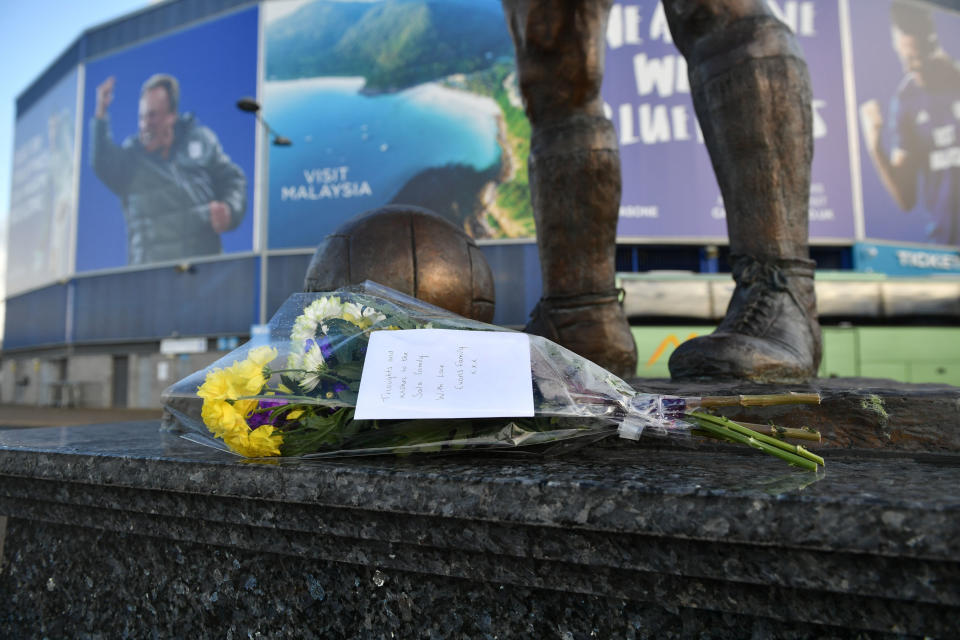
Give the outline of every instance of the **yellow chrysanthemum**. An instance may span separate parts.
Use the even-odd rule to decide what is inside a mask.
[[[258,365],[261,369],[271,362],[277,357],[278,353],[275,348],[267,346],[261,346],[251,350],[248,355],[247,360]]]
[[[256,457],[279,456],[281,452],[279,447],[283,442],[282,434],[276,431],[275,427],[268,425],[264,425],[250,432],[249,445],[251,449],[249,456]]]
[[[232,378],[227,372],[221,369],[216,369],[207,374],[205,381],[198,389],[197,395],[205,400],[223,400],[237,397],[237,393],[232,387]]]
[[[217,369],[208,373],[203,384],[199,387],[197,393],[204,401],[201,411],[201,416],[205,424],[214,436],[222,439],[234,451],[248,457],[260,457],[280,454],[279,447],[282,442],[282,434],[272,434],[276,430],[271,426],[265,425],[251,431],[246,419],[258,405],[258,400],[240,398],[259,394],[266,383],[264,376],[264,367],[277,357],[277,350],[270,347],[259,347],[250,351],[247,358],[224,369]]]
[[[243,414],[231,403],[221,400],[205,400],[200,414],[209,430],[217,437],[223,438],[225,434],[249,429]]]
[[[244,431],[240,430],[224,435],[224,440],[231,450],[246,457],[259,457],[280,456],[280,448],[283,442],[282,434],[275,433],[275,428],[266,424],[252,431],[248,429]]]

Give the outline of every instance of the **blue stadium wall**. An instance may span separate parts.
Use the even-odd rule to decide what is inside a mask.
[[[43,262],[39,275],[27,273],[7,295],[0,401],[155,407],[164,386],[221,356],[279,307],[289,294],[300,290],[313,245],[332,229],[318,226],[306,232],[285,230],[279,222],[262,216],[278,207],[279,188],[263,194],[264,181],[283,176],[262,168],[267,152],[278,167],[284,165],[283,149],[269,148],[269,139],[253,118],[233,107],[234,99],[247,94],[264,101],[271,70],[262,58],[264,6],[283,3],[242,0],[170,0],[83,32],[17,100],[17,144],[29,150],[31,140],[42,140],[50,163],[56,155],[53,124],[74,118],[79,124],[71,140],[77,161],[73,228],[59,239],[31,236],[29,215],[11,229],[11,267]],[[118,198],[97,182],[89,163],[89,121],[95,102],[95,86],[112,74],[118,77],[118,94],[110,115],[117,134],[134,132],[139,83],[147,73],[162,70],[159,61],[182,68],[183,103],[214,128],[247,173],[247,215],[242,227],[224,237],[224,254],[151,265],[128,266]],[[616,80],[604,93],[621,140],[625,189],[616,259],[618,271],[679,270],[711,274],[728,270],[722,207],[716,207],[716,187],[704,152],[685,140],[643,141],[642,115],[683,108],[690,96],[663,96],[653,84],[642,90],[636,72],[637,37],[628,24],[631,17],[645,28],[656,20],[657,0],[624,0],[615,4],[614,19],[618,35],[610,36],[607,77]],[[899,241],[941,260],[950,274],[960,273],[956,247],[926,245],[923,239],[896,235],[871,238],[850,199],[851,179],[832,184],[831,180],[849,172],[842,83],[814,90],[835,112],[820,110],[830,133],[819,141],[816,172],[824,173],[820,227],[812,227],[813,254],[823,269],[895,271],[896,266],[872,267],[868,260],[895,252]],[[497,299],[496,324],[521,326],[541,293],[539,262],[532,237],[480,243],[494,274]],[[874,4],[857,0],[773,1],[811,46],[810,66],[829,66],[831,82],[840,78],[839,40],[819,41],[840,29],[839,10],[846,7],[862,18]],[[648,180],[639,194],[632,194],[642,166],[648,174],[652,156],[658,165],[689,167],[684,177],[698,176],[694,188],[675,177]],[[237,65],[197,58],[192,51],[208,52],[207,41],[230,47]],[[213,105],[219,88],[204,80],[203,63],[221,70],[230,100]],[[206,340],[206,349],[161,352],[161,343],[187,336]],[[878,201],[865,220],[896,217],[875,189],[864,194]],[[646,43],[662,64],[677,60],[669,42]],[[296,126],[285,123],[283,109],[270,109],[267,119],[286,135]],[[805,7],[815,6],[822,23],[804,36]],[[41,246],[70,252],[70,260],[30,254]],[[887,26],[876,17],[881,47],[889,58]],[[642,201],[659,188],[666,191],[660,204]],[[295,148],[304,149],[311,136],[298,132]],[[307,186],[281,183],[291,197]],[[705,202],[689,206],[679,198],[695,195]],[[360,186],[366,176],[352,166],[351,177]],[[948,14],[949,27],[956,30],[960,17]],[[871,43],[854,39],[854,54]],[[683,218],[700,208],[705,219]],[[29,184],[31,176],[25,173],[18,184]],[[500,0],[476,0],[497,7]],[[64,127],[61,142],[72,135]],[[33,158],[24,152],[24,167]]]

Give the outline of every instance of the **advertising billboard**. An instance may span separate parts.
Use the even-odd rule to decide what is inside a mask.
[[[292,140],[292,146],[270,148],[268,245],[272,248],[315,246],[329,233],[358,213],[390,203],[422,206],[438,212],[477,238],[532,237],[533,225],[526,180],[526,150],[530,131],[515,89],[513,48],[499,0],[294,1],[280,0],[263,5],[265,73],[262,96],[264,117],[277,132]]]
[[[256,120],[236,108],[237,98],[256,95],[258,11],[255,7],[155,39],[86,64],[84,98],[85,129],[80,175],[76,268],[77,272],[188,259],[192,257],[253,250],[253,186]]]
[[[608,116],[614,122],[620,141],[623,187],[618,235],[621,239],[726,239],[725,210],[692,103],[686,63],[673,43],[662,4],[657,0],[627,0],[613,4],[608,25],[606,70],[603,91]],[[814,152],[810,206],[810,232],[812,238],[851,238],[854,231],[839,22],[837,3],[833,0],[799,2],[791,0],[767,0],[770,11],[792,29],[805,55],[812,80]]]
[[[960,246],[960,66],[960,15],[920,3],[883,1],[850,3],[853,61],[860,126],[859,147],[862,180],[865,236],[875,239]]]
[[[75,70],[64,78],[16,121],[7,248],[7,295],[12,295],[66,277],[71,269],[71,244],[76,208],[75,187],[76,111],[78,84],[78,74]]]

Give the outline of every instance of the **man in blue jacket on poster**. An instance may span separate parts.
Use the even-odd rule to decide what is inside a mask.
[[[201,125],[189,114],[178,114],[179,84],[173,76],[158,73],[144,82],[139,103],[138,133],[129,137],[119,146],[113,142],[107,111],[114,97],[115,77],[109,77],[97,87],[96,110],[91,126],[91,161],[95,173],[110,190],[121,198],[128,233],[128,264],[137,265],[219,253],[223,250],[219,234],[237,227],[243,219],[246,207],[246,178],[243,172],[224,152],[216,135],[208,128]]]
[[[884,186],[902,211],[918,211],[924,216],[925,234],[930,242],[960,246],[960,141],[957,136],[960,125],[960,66],[940,46],[931,12],[927,8],[894,1],[890,11],[892,45],[903,67],[904,75],[891,102],[886,123],[878,102],[872,99],[861,106],[861,124],[867,149]],[[889,148],[885,148],[883,131],[886,126]]]

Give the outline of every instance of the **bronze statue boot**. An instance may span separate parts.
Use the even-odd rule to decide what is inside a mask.
[[[636,376],[637,354],[635,343],[622,307],[622,289],[615,289],[608,292],[570,296],[557,296],[543,297],[531,313],[531,318],[524,331],[531,334],[543,336],[585,357],[623,379]]]
[[[546,337],[625,378],[636,374],[636,350],[615,283],[616,234],[621,194],[621,170],[617,135],[612,122],[605,117],[601,94],[607,17],[614,0],[574,2],[551,0],[503,0],[504,11],[516,52],[518,83],[532,130],[528,163],[530,193],[536,228],[544,296],[535,309],[525,331]]]
[[[675,350],[669,361],[671,377],[677,379],[741,378],[761,382],[798,382],[815,377],[821,358],[820,328],[816,316],[814,286],[814,261],[791,259],[759,261],[743,255],[734,261],[733,272],[736,287],[724,319],[714,333],[686,341]]]

